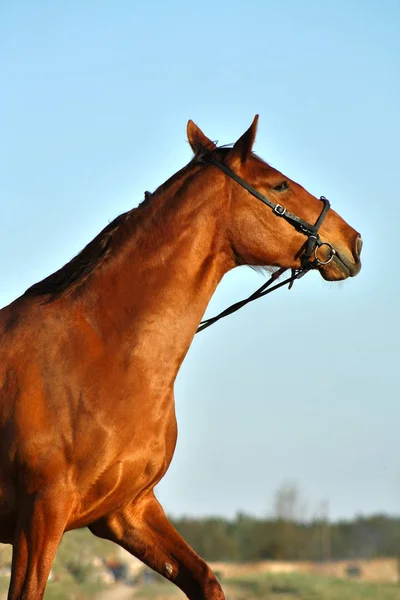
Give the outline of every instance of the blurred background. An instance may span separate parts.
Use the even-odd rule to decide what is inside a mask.
[[[209,560],[323,559],[368,558],[400,554],[400,498],[398,357],[399,341],[397,250],[399,241],[398,142],[400,138],[400,6],[397,0],[363,0],[327,2],[284,0],[129,1],[75,0],[68,2],[5,0],[0,3],[0,197],[1,219],[0,254],[0,306],[6,305],[32,284],[65,264],[115,216],[138,205],[145,190],[153,190],[189,161],[192,153],[186,139],[186,120],[193,119],[207,136],[221,144],[232,143],[248,128],[256,112],[260,117],[255,152],[317,196],[328,196],[335,210],[364,236],[363,267],[360,276],[343,284],[327,284],[315,272],[298,282],[289,294],[286,288],[249,306],[196,337],[177,379],[176,392],[179,438],[175,457],[157,495],[186,537]],[[210,316],[253,291],[264,277],[242,266],[225,277],[206,311]],[[211,531],[219,531],[223,550],[216,552],[217,541],[210,542]],[[352,530],[344,543],[340,524]]]

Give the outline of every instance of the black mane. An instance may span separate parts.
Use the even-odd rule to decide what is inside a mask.
[[[86,280],[93,271],[102,264],[109,255],[111,251],[113,239],[122,225],[126,223],[136,209],[131,210],[118,216],[110,223],[78,254],[62,267],[55,272],[39,282],[34,284],[25,291],[24,296],[38,296],[49,295],[51,299],[66,292],[70,292]],[[188,165],[176,173],[164,183],[152,194],[145,192],[145,198],[138,208],[148,204],[155,195],[161,194],[182,175],[182,172],[199,162],[206,155],[215,157],[224,160],[233,145],[225,145],[211,149],[203,148],[196,153]]]
[[[125,223],[133,211],[129,211],[118,216],[110,223],[76,256],[58,270],[41,281],[28,288],[23,296],[34,296],[59,294],[74,286],[79,282],[85,281],[90,274],[108,255],[110,251],[113,236],[123,223]]]

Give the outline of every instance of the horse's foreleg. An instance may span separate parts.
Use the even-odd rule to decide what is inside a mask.
[[[42,599],[53,561],[67,522],[71,506],[69,502],[70,498],[66,499],[59,490],[57,495],[54,491],[39,493],[20,502],[20,508],[15,536],[13,544],[13,554],[11,579],[8,600],[38,600]]]
[[[224,600],[224,595],[220,585],[209,567],[190,547],[177,532],[167,518],[162,508],[152,493],[138,504],[133,504],[121,511],[91,525],[90,529],[94,534],[117,543],[146,564],[182,589],[190,600]]]

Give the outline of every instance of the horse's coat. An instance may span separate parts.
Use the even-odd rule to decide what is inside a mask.
[[[152,490],[166,472],[174,452],[177,435],[173,394],[174,381],[212,294],[225,272],[239,264],[299,267],[298,253],[304,242],[304,237],[213,166],[192,161],[134,210],[116,219],[70,263],[0,311],[0,542],[13,544],[13,562],[9,599],[37,600],[42,598],[49,572],[63,531],[87,525],[93,533],[116,542],[175,583],[192,599],[224,599],[223,591],[209,568],[172,528]],[[196,156],[212,152],[255,187],[311,223],[320,214],[320,201],[251,153],[258,118],[231,150],[220,150],[189,120],[187,136]],[[361,241],[359,234],[331,209],[321,228],[321,238],[333,244],[338,253],[330,264],[319,267],[323,278],[338,281],[359,273]]]

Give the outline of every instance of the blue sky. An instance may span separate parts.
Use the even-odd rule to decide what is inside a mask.
[[[260,515],[271,513],[276,488],[289,481],[298,485],[308,516],[314,515],[322,500],[328,500],[332,518],[379,511],[400,514],[399,370],[399,284],[396,272],[399,239],[400,39],[400,4],[395,0],[353,2],[206,0],[199,4],[181,1],[28,1],[0,2],[0,200],[2,231],[0,238],[0,304],[4,306],[32,284],[64,264],[118,214],[137,205],[146,189],[153,190],[192,157],[185,135],[187,119],[192,118],[211,139],[224,143],[234,142],[250,124],[256,112],[261,114],[255,152],[316,195],[327,195],[335,209],[364,236],[363,269],[358,278],[341,284],[326,284],[316,273],[303,278],[290,293],[284,289],[250,306],[196,337],[179,375],[176,388],[179,440],[174,462],[157,492],[167,512],[174,514],[234,514],[239,510]],[[224,278],[207,312],[214,313],[260,286],[263,277],[242,267]]]

